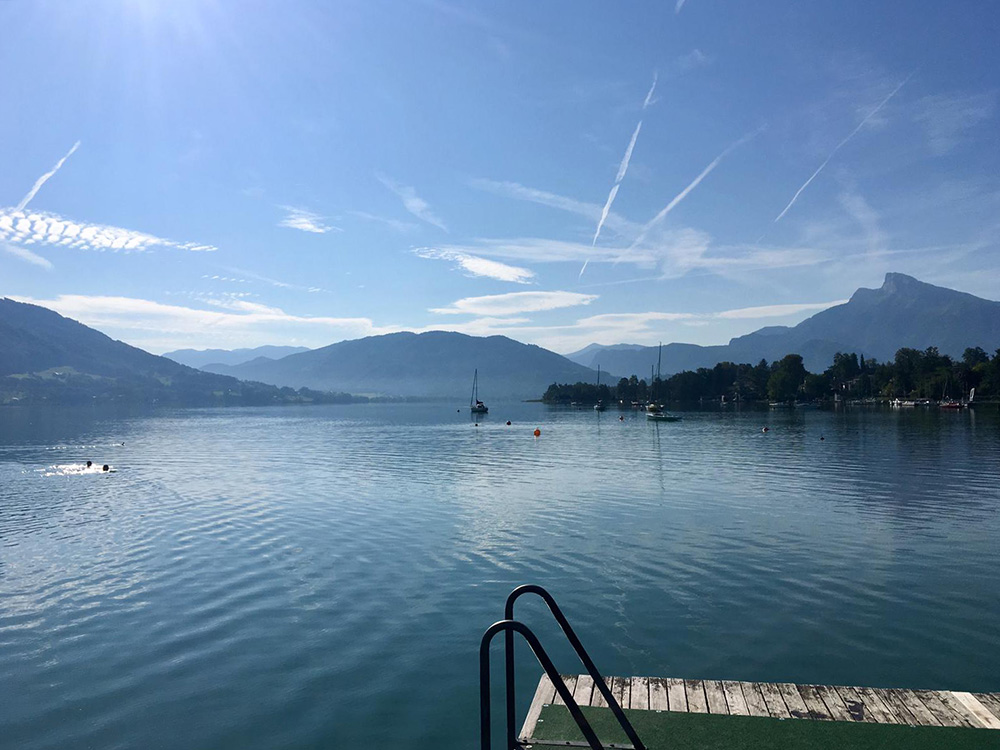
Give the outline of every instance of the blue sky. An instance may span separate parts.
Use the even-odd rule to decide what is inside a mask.
[[[567,353],[591,343],[682,341],[712,345],[766,325],[792,324],[895,271],[995,299],[1000,273],[1000,45],[1000,6],[992,2],[729,2],[698,0],[642,3],[520,2],[224,2],[217,0],[127,0],[74,2],[0,2],[0,102],[0,294],[45,305],[150,351],[285,343],[311,346],[396,330],[444,329],[507,336]]]

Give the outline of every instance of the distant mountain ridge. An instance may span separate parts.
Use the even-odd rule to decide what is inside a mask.
[[[163,356],[181,364],[196,368],[203,368],[207,365],[220,364],[234,366],[262,357],[274,360],[293,354],[309,351],[308,347],[265,345],[253,348],[240,348],[231,350],[219,349],[182,349],[164,353]]]
[[[343,391],[367,395],[453,397],[462,402],[471,390],[473,371],[478,368],[481,398],[485,401],[501,398],[538,398],[552,382],[596,381],[596,372],[540,347],[521,343],[503,336],[477,337],[451,332],[433,331],[419,334],[404,332],[340,342],[329,346],[276,360],[258,359],[235,366],[206,366],[207,371],[284,386]]]
[[[0,298],[0,402],[28,402],[42,400],[58,403],[89,403],[93,398],[190,405],[229,403],[272,403],[278,394],[277,389],[266,385],[242,383],[235,378],[203,372],[112,339],[100,332],[43,307]]]
[[[662,346],[663,375],[706,367],[725,361],[754,363],[763,358],[772,361],[791,353],[802,354],[807,370],[819,372],[829,366],[835,352],[852,352],[884,361],[892,358],[897,350],[904,347],[920,349],[937,346],[941,353],[957,357],[968,347],[980,346],[988,352],[1000,348],[1000,302],[929,284],[900,273],[888,273],[879,289],[858,289],[846,303],[821,311],[795,326],[769,326],[732,340],[726,345],[713,346],[673,343]],[[609,371],[644,376],[656,362],[657,347],[626,348],[593,345],[570,356],[590,367],[601,366]]]

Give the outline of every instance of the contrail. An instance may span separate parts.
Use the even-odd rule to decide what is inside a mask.
[[[23,210],[34,197],[47,180],[51,178],[62,167],[64,163],[77,149],[80,145],[80,141],[77,141],[65,156],[61,158],[51,170],[40,177],[36,181],[33,186],[17,206],[17,210]]]
[[[652,98],[657,84],[658,78],[658,73],[654,71],[654,79],[650,89],[647,94],[642,106],[642,109],[645,110],[652,102]]]
[[[603,226],[609,214],[621,183],[627,172],[632,154],[642,125],[641,119],[636,126],[621,162],[614,182],[600,216],[592,242],[592,247],[596,246]],[[643,111],[651,104],[658,80],[658,74],[654,72],[654,78],[651,86],[642,104]],[[580,278],[588,265],[586,260],[580,272]]]
[[[629,252],[643,242],[652,228],[661,221],[695,188],[709,175],[728,154],[736,148],[757,135],[763,128],[759,129],[741,138],[729,146],[707,165],[698,176],[679,193],[655,216],[644,226],[640,234],[633,242],[629,248]]]
[[[859,123],[856,128],[833,149],[828,156],[797,191],[787,205],[774,220],[776,224],[789,211],[801,194],[820,173],[831,160],[837,152],[853,138],[873,116],[879,112],[910,79],[914,73],[912,73],[899,84]]]

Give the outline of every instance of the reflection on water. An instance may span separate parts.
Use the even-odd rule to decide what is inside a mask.
[[[89,411],[0,410],[0,685],[0,736],[17,748],[388,746],[464,748],[476,737],[478,638],[502,613],[503,597],[518,582],[541,582],[556,594],[601,668],[610,673],[999,690],[1000,548],[1000,423],[995,412],[689,412],[682,423],[647,423],[642,414],[550,409],[538,404],[496,404],[475,424],[466,412],[441,404],[226,410],[110,415]],[[546,637],[556,633],[537,606],[526,601],[520,613]],[[101,479],[78,471],[86,459],[118,469]],[[538,669],[522,662],[525,701]],[[574,668],[565,648],[553,648],[558,663]]]

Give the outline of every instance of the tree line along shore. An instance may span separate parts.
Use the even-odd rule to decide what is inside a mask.
[[[882,362],[852,353],[836,353],[829,367],[821,373],[808,373],[799,354],[790,354],[769,364],[764,358],[756,364],[721,362],[713,367],[680,372],[665,378],[640,379],[635,375],[621,378],[616,385],[598,385],[593,383],[551,384],[542,398],[543,402],[557,404],[604,402],[643,403],[653,400],[668,402],[717,401],[759,402],[821,401],[900,398],[942,400],[966,398],[974,387],[977,400],[1000,400],[1000,348],[991,356],[980,347],[966,348],[960,360],[940,353],[935,346],[923,350],[900,348],[892,361]]]

